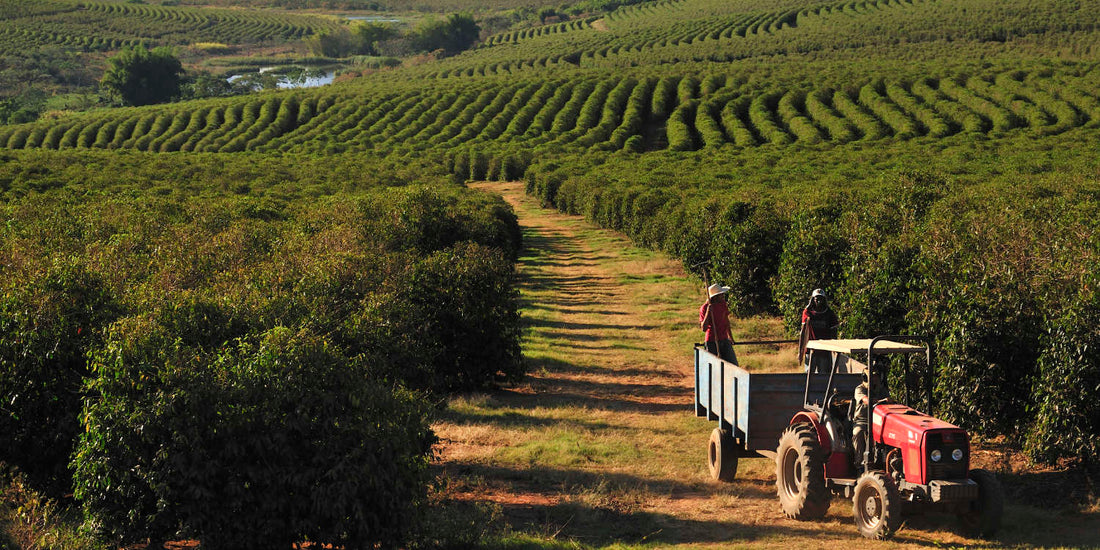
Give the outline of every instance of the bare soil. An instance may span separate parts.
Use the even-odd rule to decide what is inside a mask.
[[[693,387],[691,344],[700,337],[696,323],[703,288],[676,261],[632,246],[623,236],[594,227],[580,218],[545,209],[523,193],[523,183],[487,183],[474,186],[501,195],[516,209],[527,246],[518,264],[526,330],[523,345],[531,372],[523,383],[488,394],[456,397],[434,427],[441,440],[437,471],[451,498],[497,506],[508,533],[540,541],[599,547],[621,544],[664,547],[803,546],[864,545],[852,522],[851,502],[835,498],[824,520],[803,523],[783,518],[774,493],[774,464],[766,459],[742,459],[736,481],[727,485],[710,480],[705,466],[705,445],[713,425],[694,416],[691,406]],[[999,473],[1009,497],[1004,526],[996,541],[979,541],[959,533],[954,519],[941,514],[909,518],[890,546],[1100,546],[1100,508],[1096,503],[1096,479],[1079,470],[1035,467],[1001,442],[989,442],[977,449],[975,463]],[[761,346],[737,349],[745,368],[777,371],[795,364],[791,346]],[[753,318],[734,321],[734,335],[740,339],[784,337],[778,318]]]

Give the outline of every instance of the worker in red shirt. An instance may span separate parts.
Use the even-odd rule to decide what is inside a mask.
[[[713,354],[730,363],[737,364],[737,360],[733,345],[733,340],[730,327],[729,312],[727,301],[727,293],[731,288],[714,284],[708,287],[709,299],[700,307],[700,327],[705,333],[705,344],[708,351]]]
[[[827,297],[822,289],[815,289],[812,293],[810,301],[802,313],[802,323],[800,335],[800,355],[804,355],[806,342],[811,340],[828,339],[836,339],[838,334],[839,320],[834,311],[829,307]],[[813,353],[812,364],[807,365],[812,371],[820,373],[828,372],[831,368],[828,353]]]

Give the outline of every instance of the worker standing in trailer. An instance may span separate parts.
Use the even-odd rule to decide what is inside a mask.
[[[829,306],[827,297],[822,288],[813,290],[809,302],[802,312],[800,337],[799,342],[800,348],[799,352],[800,358],[805,356],[807,342],[811,340],[830,339],[836,339],[838,335],[839,320],[836,314]],[[824,354],[813,354],[813,364],[806,366],[816,372],[828,372],[831,366],[828,362],[828,356]]]
[[[706,349],[711,353],[730,363],[737,364],[737,358],[734,351],[727,300],[727,294],[731,288],[714,284],[708,287],[708,300],[700,307],[700,327],[705,333],[705,341]]]

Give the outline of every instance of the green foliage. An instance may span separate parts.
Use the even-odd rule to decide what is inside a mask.
[[[375,377],[402,380],[413,388],[441,392],[483,389],[495,383],[519,380],[525,372],[519,346],[519,324],[515,304],[517,297],[512,286],[512,266],[499,253],[479,246],[462,245],[433,253],[417,262],[368,304],[362,312],[347,321],[343,335],[350,349],[363,348]],[[378,343],[401,342],[399,347],[382,347]]]
[[[414,535],[430,440],[423,396],[393,389],[410,386],[436,392],[485,388],[523,376],[512,262],[521,244],[516,218],[500,198],[449,185],[445,174],[410,159],[263,157],[250,154],[165,156],[121,153],[28,153],[6,157],[0,168],[8,227],[0,239],[13,261],[0,267],[0,320],[5,330],[0,343],[0,390],[5,399],[5,462],[23,464],[61,492],[70,487],[65,468],[77,436],[84,432],[74,460],[77,493],[94,524],[124,541],[192,535],[212,547],[273,546],[307,539],[346,546],[401,545]],[[413,175],[435,186],[408,185]]]
[[[797,331],[800,321],[801,310],[808,305],[810,293],[813,289],[822,288],[831,296],[837,296],[836,283],[843,280],[843,270],[849,259],[849,242],[841,233],[838,223],[842,210],[834,206],[827,206],[800,213],[793,218],[786,234],[786,238],[775,279],[772,283],[773,294],[775,302],[788,330]]]
[[[1074,301],[1057,317],[1050,320],[1038,365],[1034,413],[1036,418],[1027,435],[1026,448],[1031,458],[1046,461],[1070,458],[1094,465],[1100,461],[1100,359],[1100,340],[1096,328],[1100,323],[1100,294],[1095,279],[1084,286]]]
[[[480,30],[473,17],[465,14],[452,14],[443,20],[427,21],[416,28],[412,43],[418,49],[424,51],[442,50],[447,54],[455,54],[470,47],[477,41]]]
[[[108,59],[108,68],[100,82],[102,88],[125,104],[134,105],[146,105],[165,102],[180,95],[181,77],[183,73],[182,65],[170,49],[163,47],[154,48],[150,51],[140,46],[124,49],[117,55]]]
[[[22,266],[25,271],[5,282],[0,300],[0,399],[4,404],[0,420],[0,460],[23,470],[35,485],[57,494],[68,489],[67,464],[79,426],[77,420],[81,407],[81,390],[90,370],[85,362],[85,352],[101,344],[105,327],[121,313],[117,299],[100,278],[79,260],[63,257]]]
[[[158,540],[181,535],[200,536],[205,548],[287,547],[302,540],[346,546],[396,545],[408,539],[424,499],[428,459],[434,439],[425,419],[425,406],[407,393],[394,393],[371,378],[322,337],[281,327],[228,343],[212,354],[191,348],[168,329],[137,316],[115,324],[106,347],[92,358],[96,376],[89,387],[98,397],[83,412],[84,430],[73,462],[77,493],[94,525],[123,542],[149,537]]]
[[[319,32],[338,28],[341,23],[325,17],[292,14],[283,12],[201,7],[182,7],[129,2],[61,0],[6,0],[0,12],[6,31],[0,34],[0,54],[20,54],[41,49],[44,44],[66,50],[102,52],[144,44],[148,46],[187,46],[198,43],[255,44],[268,42],[285,43]]]
[[[714,222],[712,235],[706,235],[709,248],[713,280],[731,288],[730,299],[731,310],[744,314],[773,311],[774,305],[771,283],[778,270],[787,226],[773,205],[763,203],[729,202]]]
[[[383,23],[368,22],[360,24],[349,30],[343,28],[322,32],[310,37],[308,43],[313,54],[333,58],[341,58],[356,55],[376,56],[381,55],[378,44],[397,38],[400,34],[397,28],[391,25]]]

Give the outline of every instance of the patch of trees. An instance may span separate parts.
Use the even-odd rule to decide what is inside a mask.
[[[122,103],[128,105],[147,105],[166,102],[180,95],[180,88],[184,71],[180,62],[169,47],[159,47],[148,50],[142,45],[130,48],[124,48],[119,54],[107,59],[108,67],[100,82],[101,89]]]
[[[441,52],[445,55],[452,55],[472,47],[479,38],[480,28],[471,15],[453,14],[443,19],[427,20],[414,28],[402,31],[396,26],[384,23],[373,22],[360,24],[351,29],[318,34],[308,40],[314,54],[330,57],[346,57],[352,55],[388,56],[399,57],[419,52]]]

